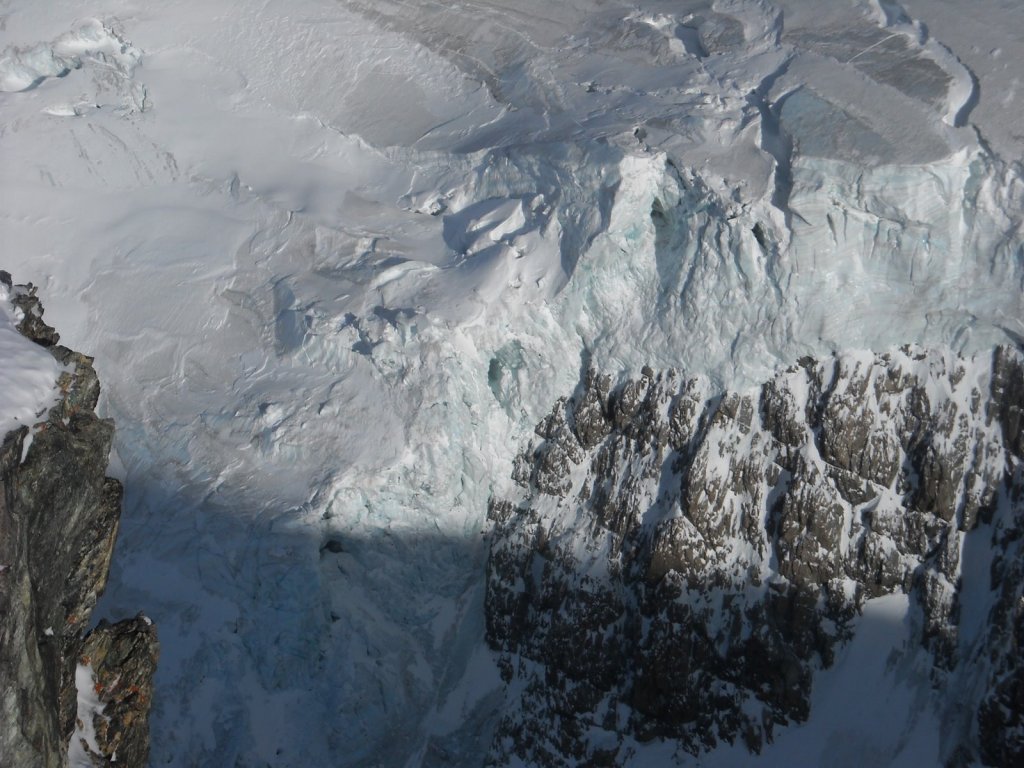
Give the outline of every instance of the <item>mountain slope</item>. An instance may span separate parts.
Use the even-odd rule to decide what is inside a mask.
[[[846,355],[817,363],[809,358],[751,392],[715,394],[701,380],[650,372],[609,392],[609,379],[591,371],[572,398],[560,400],[535,430],[540,440],[519,456],[515,477],[524,491],[511,501],[493,501],[490,516],[495,522],[488,572],[487,628],[513,703],[496,732],[491,762],[497,765],[649,764],[642,744],[660,739],[698,757],[724,742],[764,754],[770,764],[785,764],[785,753],[772,748],[786,725],[809,722],[785,747],[804,741],[804,759],[825,759],[837,750],[844,760],[878,764],[1013,765],[1024,756],[1020,651],[1023,584],[1020,566],[1024,361],[1007,347],[971,359],[908,349],[883,355]],[[840,686],[814,698],[819,684]],[[821,756],[810,752],[824,738]],[[829,694],[845,703],[829,706]]]
[[[164,641],[154,713],[154,761],[169,765],[479,764],[501,713],[502,683],[483,638],[488,498],[508,495],[513,458],[535,423],[590,365],[615,377],[636,376],[644,364],[703,374],[715,390],[749,387],[804,356],[917,342],[971,355],[1024,336],[1021,167],[1017,101],[1019,10],[994,0],[972,3],[970,20],[947,1],[903,9],[890,2],[533,2],[436,3],[344,0],[168,0],[157,7],[129,0],[10,2],[0,6],[0,225],[6,265],[44,288],[49,313],[71,344],[92,350],[105,387],[100,411],[117,420],[116,455],[127,508],[103,615],[151,608]]]

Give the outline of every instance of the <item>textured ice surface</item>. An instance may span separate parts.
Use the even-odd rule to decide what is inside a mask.
[[[736,388],[807,352],[919,342],[971,349],[1023,336],[1019,109],[1020,8],[993,0],[972,4],[969,19],[953,0],[929,1],[905,13],[889,2],[477,2],[470,5],[348,0],[172,0],[143,8],[130,0],[81,3],[14,1],[3,6],[0,27],[0,225],[4,268],[41,285],[49,317],[72,346],[95,355],[127,482],[126,512],[106,606],[111,615],[144,606],[161,627],[162,654],[153,724],[154,764],[479,764],[490,714],[501,702],[479,641],[483,515],[488,495],[505,484],[519,439],[557,394],[570,389],[585,358],[610,371],[674,365]]]

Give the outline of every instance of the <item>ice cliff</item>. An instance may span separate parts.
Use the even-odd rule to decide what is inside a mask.
[[[155,628],[144,616],[90,629],[90,616],[106,583],[121,511],[122,484],[105,476],[114,430],[113,423],[94,414],[100,387],[90,358],[59,345],[57,332],[43,322],[41,306],[31,286],[14,286],[7,272],[0,275],[10,303],[4,302],[4,317],[16,319],[19,332],[48,351],[59,366],[56,403],[37,414],[39,422],[7,432],[0,448],[0,765],[22,768],[73,768],[113,764],[144,768],[149,750],[148,717],[158,647]]]

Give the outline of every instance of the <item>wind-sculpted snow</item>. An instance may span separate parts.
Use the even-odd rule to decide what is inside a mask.
[[[759,381],[803,355],[917,342],[969,353],[1022,337],[1022,186],[1014,55],[1024,24],[995,0],[972,4],[970,18],[944,0],[907,12],[888,2],[473,2],[171,0],[143,10],[124,0],[87,10],[69,0],[11,2],[1,12],[0,221],[6,266],[45,288],[49,313],[73,345],[87,339],[106,387],[103,406],[116,420],[128,498],[106,611],[151,605],[164,645],[154,712],[153,755],[157,764],[480,764],[502,686],[480,640],[486,499],[505,490],[516,446],[554,399],[574,386],[583,361],[615,374],[675,365],[730,390]],[[992,47],[973,29],[992,18]]]

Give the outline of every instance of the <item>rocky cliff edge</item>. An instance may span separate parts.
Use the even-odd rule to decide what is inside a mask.
[[[145,766],[148,758],[148,719],[158,647],[156,629],[144,615],[114,624],[104,623],[88,632],[91,614],[105,586],[118,528],[122,495],[121,483],[105,475],[114,431],[113,421],[98,418],[95,412],[100,386],[90,358],[60,345],[58,333],[42,320],[42,308],[32,285],[14,286],[8,273],[0,272],[19,318],[18,331],[49,351],[63,368],[58,381],[59,400],[32,428],[21,427],[4,435],[0,449],[0,767],[9,768],[84,766]]]

